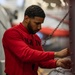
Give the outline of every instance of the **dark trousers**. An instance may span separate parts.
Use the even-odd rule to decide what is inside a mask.
[[[7,73],[6,75],[8,75]]]

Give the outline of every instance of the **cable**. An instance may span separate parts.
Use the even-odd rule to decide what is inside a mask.
[[[61,21],[59,23],[55,29],[53,31],[44,41],[43,47],[44,46],[45,46],[47,39],[53,38],[52,37],[54,33],[57,29],[67,16],[69,13],[69,11],[68,11]]]

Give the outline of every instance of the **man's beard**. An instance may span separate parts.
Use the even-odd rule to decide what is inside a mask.
[[[28,31],[30,34],[34,34],[40,30],[38,30],[34,31],[32,28],[30,21],[29,24],[27,26]]]

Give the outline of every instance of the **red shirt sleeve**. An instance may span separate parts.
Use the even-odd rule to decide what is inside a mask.
[[[54,59],[47,61],[39,63],[39,66],[42,68],[50,68],[48,69],[52,68],[56,68],[57,66],[56,65],[56,61],[58,60],[52,60]]]

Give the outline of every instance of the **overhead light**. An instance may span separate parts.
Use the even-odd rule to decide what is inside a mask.
[[[65,2],[62,0],[60,0],[63,7],[64,5],[65,7]]]
[[[49,4],[53,7],[56,7],[56,3],[51,3]]]

